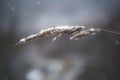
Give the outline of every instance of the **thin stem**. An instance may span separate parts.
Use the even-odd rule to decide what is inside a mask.
[[[110,30],[105,29],[101,29],[101,31],[107,32],[120,35],[120,32],[118,32]]]

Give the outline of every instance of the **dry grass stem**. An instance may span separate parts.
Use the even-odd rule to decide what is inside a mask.
[[[86,36],[92,34],[96,34],[94,33],[98,32],[102,30],[98,28],[87,28],[83,26],[58,26],[54,28],[50,28],[42,30],[36,34],[34,34],[22,39],[17,43],[15,44],[17,45],[25,43],[33,40],[37,38],[42,38],[46,37],[50,35],[55,35],[55,36],[52,41],[56,41],[54,40],[58,39],[64,35],[67,34],[71,36],[70,39],[70,40],[74,39],[78,40],[78,39]]]

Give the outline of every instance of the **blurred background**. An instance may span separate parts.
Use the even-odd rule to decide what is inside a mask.
[[[53,36],[46,38],[34,41],[24,44],[20,46],[12,46],[22,38],[38,32],[42,29],[45,29],[50,27],[54,27],[60,25],[80,26],[93,27],[108,29],[113,31],[120,32],[120,0],[0,0],[0,80],[120,80],[120,35],[104,32],[100,32],[93,36],[87,36],[81,39],[77,40],[69,40],[69,36],[65,36],[54,42],[50,42]]]

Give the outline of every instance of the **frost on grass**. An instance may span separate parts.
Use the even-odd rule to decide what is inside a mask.
[[[29,36],[20,40],[16,45],[17,45],[31,41],[38,38],[43,38],[48,36],[53,35],[55,36],[52,41],[56,41],[54,40],[58,39],[63,36],[66,35],[66,34],[71,36],[70,39],[71,41],[73,39],[78,40],[78,39],[86,36],[91,34],[95,34],[97,32],[101,30],[102,29],[96,28],[87,28],[83,26],[58,26],[54,28],[50,28],[42,30],[39,32],[35,34]]]

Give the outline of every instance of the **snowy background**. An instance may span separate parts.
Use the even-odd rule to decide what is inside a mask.
[[[100,32],[93,36],[88,36],[79,40],[71,40],[66,36],[54,42],[51,42],[52,37],[50,37],[25,44],[21,46],[12,46],[22,38],[38,32],[42,29],[45,29],[49,27],[54,27],[60,25],[69,25],[78,26],[95,27],[103,28],[115,31],[120,32],[120,0],[0,0],[0,80],[120,80],[120,61],[119,63],[120,57],[120,35],[112,34],[113,33]]]

